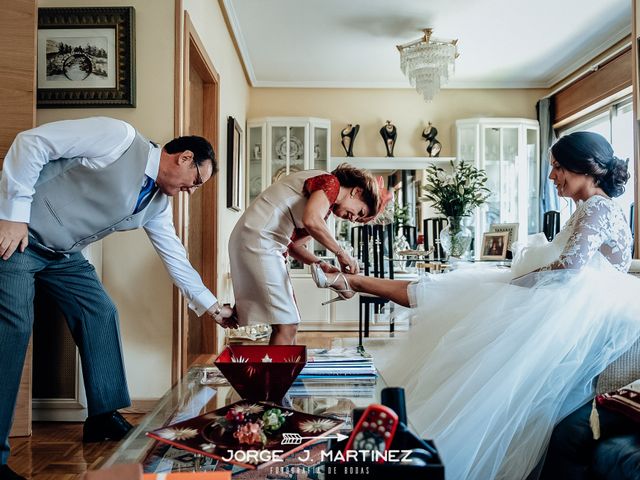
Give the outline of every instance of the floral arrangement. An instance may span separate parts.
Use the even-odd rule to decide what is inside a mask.
[[[286,417],[292,414],[277,408],[270,408],[265,411],[261,405],[244,403],[230,408],[225,415],[216,419],[218,426],[227,432],[232,434],[237,440],[239,444],[254,445],[258,445],[262,447],[267,443],[267,435],[272,435],[278,432],[286,422]]]
[[[472,214],[475,208],[485,203],[491,192],[486,186],[487,177],[485,171],[463,161],[456,164],[451,160],[452,173],[448,174],[443,168],[431,164],[426,170],[426,185],[424,189],[424,199],[431,202],[436,210],[447,217],[460,218]]]

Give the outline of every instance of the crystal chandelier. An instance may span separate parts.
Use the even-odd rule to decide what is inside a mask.
[[[431,101],[440,88],[447,83],[449,76],[454,74],[455,66],[455,60],[458,56],[457,49],[457,40],[440,40],[431,38],[432,29],[428,28],[423,30],[424,34],[423,38],[401,45],[396,46],[400,53],[400,64],[402,72],[408,77],[410,84],[416,88],[417,92],[423,95],[425,101]]]

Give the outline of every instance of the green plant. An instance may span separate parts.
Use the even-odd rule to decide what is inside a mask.
[[[486,187],[487,177],[485,171],[463,161],[455,163],[451,160],[452,173],[448,173],[442,168],[432,164],[426,168],[426,184],[423,188],[424,192],[424,199],[431,202],[436,210],[445,216],[458,218],[472,214],[475,208],[485,203],[491,193]]]
[[[397,201],[394,204],[394,223],[401,225],[406,225],[409,219],[409,205],[402,206],[401,207]]]

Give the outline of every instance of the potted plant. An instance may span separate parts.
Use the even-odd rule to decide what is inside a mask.
[[[463,218],[472,214],[477,207],[485,203],[491,192],[486,186],[487,178],[485,171],[463,161],[456,163],[450,161],[452,173],[447,173],[444,169],[435,165],[430,165],[426,170],[426,184],[423,188],[424,193],[423,200],[429,201],[438,212],[447,217],[448,223],[441,233],[441,243],[444,250],[451,256],[460,258],[465,256],[470,246],[472,238],[472,232],[462,224]]]

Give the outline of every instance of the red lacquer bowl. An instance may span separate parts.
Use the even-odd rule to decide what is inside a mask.
[[[255,401],[264,400],[279,402],[284,396],[306,363],[306,345],[285,346],[247,345],[227,346],[214,362],[221,372],[242,398]]]

